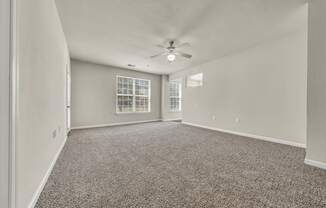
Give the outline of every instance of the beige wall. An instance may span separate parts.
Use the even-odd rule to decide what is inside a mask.
[[[16,142],[16,208],[26,208],[31,204],[44,177],[66,137],[65,106],[65,83],[66,63],[68,63],[69,57],[67,47],[55,4],[54,0],[17,0],[18,9],[17,13],[18,29],[18,47],[17,51],[19,76],[18,81],[18,119],[17,124],[18,128]],[[53,135],[56,130],[56,136]]]
[[[308,100],[307,141],[307,152],[306,159],[322,163],[325,169],[326,167],[326,91],[326,11],[326,0],[314,0],[309,2],[309,13],[308,46]]]
[[[162,100],[161,107],[161,116],[163,121],[166,120],[177,120],[182,119],[182,111],[180,112],[171,112],[169,109],[169,76],[167,75],[162,75],[161,78],[161,93],[162,97],[161,102]],[[183,81],[182,84],[183,86]]]
[[[137,121],[156,120],[161,118],[161,76],[152,74],[133,71],[131,70],[101,65],[76,60],[72,60],[71,73],[72,83],[72,87],[71,91],[72,95],[71,100],[72,126],[73,127],[100,125]],[[147,79],[151,80],[151,113],[140,113],[116,114],[116,75]]]
[[[202,87],[194,88],[184,88],[183,97],[183,121],[215,128],[236,132],[287,140],[288,141],[302,144],[306,144],[306,108],[307,38],[306,31],[304,28],[303,31],[287,35],[281,38],[267,42],[257,46],[235,54],[176,73],[171,75],[171,77],[184,77],[189,74],[200,72],[204,72],[204,83]]]

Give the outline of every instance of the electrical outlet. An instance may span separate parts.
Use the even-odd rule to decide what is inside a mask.
[[[235,118],[235,122],[238,123],[240,122],[240,120],[237,116],[237,118]]]
[[[56,138],[57,134],[57,131],[55,129],[52,133],[52,137],[53,139]]]

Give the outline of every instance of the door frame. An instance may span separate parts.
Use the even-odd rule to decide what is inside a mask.
[[[0,29],[1,33],[0,40],[0,80],[0,130],[0,193],[0,201],[5,207],[9,207],[10,181],[9,183],[10,174],[9,170],[10,170],[9,164],[10,158],[9,154],[10,130],[10,0],[2,0],[0,3]]]
[[[17,81],[18,75],[17,77],[16,58],[17,60],[16,51],[16,0],[1,0],[0,3],[0,26],[1,30],[0,42],[2,47],[0,49],[0,73],[2,77],[0,91],[1,96],[0,103],[1,112],[2,116],[0,118],[0,140],[1,148],[0,173],[1,187],[0,192],[1,206],[11,208],[15,208],[15,148],[16,126],[16,103]]]
[[[68,63],[66,65],[66,128],[67,136],[71,130],[71,73],[70,64],[70,60],[68,60]]]
[[[11,36],[10,41],[10,126],[9,161],[10,166],[9,169],[9,208],[16,208],[16,168],[16,143],[18,112],[18,84],[19,76],[18,55],[17,48],[18,44],[17,37],[18,39],[17,26],[17,0],[7,0],[10,1],[10,32]]]

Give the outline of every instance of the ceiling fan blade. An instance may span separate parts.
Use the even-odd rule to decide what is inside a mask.
[[[176,55],[179,55],[189,59],[193,56],[192,55],[181,52],[175,52]]]
[[[183,43],[179,45],[176,46],[176,48],[188,47],[191,45],[187,42]]]
[[[167,52],[162,52],[164,53],[155,54],[157,55],[150,56],[150,58],[155,58],[160,56],[167,55]]]
[[[166,49],[166,47],[162,45],[158,44],[157,46],[156,44],[156,47],[164,49]]]

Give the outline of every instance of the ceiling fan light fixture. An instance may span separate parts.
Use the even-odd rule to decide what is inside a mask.
[[[190,54],[184,53],[178,50],[176,50],[180,47],[189,46],[189,43],[184,43],[178,46],[175,46],[174,43],[175,43],[174,41],[170,41],[169,44],[169,46],[165,47],[161,45],[157,45],[158,48],[164,49],[164,52],[150,56],[150,58],[154,58],[162,56],[166,57],[167,61],[171,63],[174,61],[175,61],[176,57],[178,56],[189,59],[193,56]]]
[[[170,62],[172,62],[176,59],[176,55],[174,54],[168,54],[167,56],[167,60]]]

